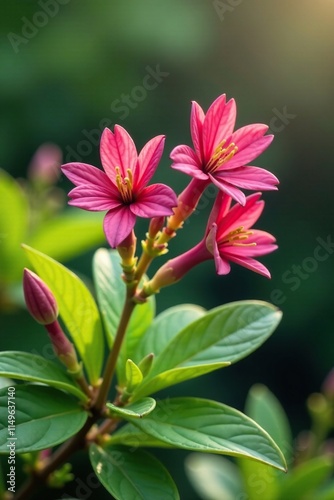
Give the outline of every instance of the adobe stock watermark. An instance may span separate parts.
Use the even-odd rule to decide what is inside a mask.
[[[37,5],[40,9],[34,13],[31,19],[29,19],[25,16],[21,18],[22,25],[20,34],[13,32],[8,32],[7,37],[15,53],[18,53],[22,44],[25,45],[39,33],[40,29],[44,28],[49,22],[53,18],[57,15],[60,9],[60,6],[68,4],[71,0],[38,0]]]
[[[148,93],[156,89],[171,73],[161,70],[159,63],[153,69],[150,65],[145,67],[146,73],[142,80],[141,84],[133,87],[129,93],[122,93],[120,97],[112,101],[110,108],[114,115],[117,115],[117,119],[124,120],[129,116],[130,112],[138,107],[147,97]],[[106,127],[110,128],[116,121],[110,118],[104,118],[99,122],[98,127],[90,130],[83,129],[81,132],[84,137],[74,148],[68,145],[65,149],[67,153],[65,156],[65,163],[76,161],[82,161],[83,158],[90,155],[95,147],[99,146],[101,134]]]
[[[287,299],[287,295],[285,291],[293,292],[298,290],[303,281],[307,280],[318,268],[320,263],[326,261],[334,252],[334,243],[330,234],[324,240],[321,236],[316,238],[318,245],[314,248],[313,255],[305,257],[299,265],[294,264],[282,274],[281,279],[282,283],[285,285],[285,289],[278,288],[273,290],[270,295],[271,302],[276,305],[282,305]]]
[[[276,134],[282,132],[290,123],[293,120],[298,116],[296,115],[288,112],[286,104],[284,107],[283,105],[282,111],[278,110],[276,107],[272,108],[273,115],[274,115],[270,120],[268,133],[272,133]]]
[[[213,0],[212,4],[221,21],[224,21],[226,13],[230,13],[234,11],[236,7],[240,5],[243,1],[244,0]]]

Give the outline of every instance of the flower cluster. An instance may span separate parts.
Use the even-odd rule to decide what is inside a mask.
[[[252,124],[234,131],[236,116],[236,105],[234,99],[226,101],[226,95],[221,95],[212,103],[206,114],[196,102],[192,103],[190,125],[193,148],[181,144],[171,151],[172,167],[193,177],[183,192],[177,197],[171,188],[163,184],[149,184],[163,154],[164,136],[153,137],[138,154],[134,142],[123,127],[116,125],[113,132],[106,128],[101,136],[100,154],[103,171],[93,166],[77,162],[63,165],[61,169],[76,187],[69,193],[71,205],[90,211],[107,211],[104,221],[104,231],[108,242],[112,248],[118,248],[122,257],[131,246],[131,258],[135,253],[135,243],[134,229],[136,217],[151,218],[150,228],[157,226],[157,231],[150,230],[143,245],[144,253],[136,269],[136,259],[128,258],[126,266],[132,277],[138,281],[154,257],[165,252],[168,241],[195,209],[206,187],[212,182],[219,190],[202,241],[192,249],[162,266],[140,294],[142,298],[179,279],[196,264],[208,259],[214,259],[217,274],[227,274],[230,270],[230,263],[233,262],[270,278],[269,270],[256,259],[277,249],[274,237],[268,233],[252,228],[264,209],[260,191],[247,197],[241,189],[256,191],[277,190],[278,179],[265,169],[248,165],[272,143],[273,135],[266,135],[268,128],[265,124]],[[165,216],[168,222],[163,228]]]

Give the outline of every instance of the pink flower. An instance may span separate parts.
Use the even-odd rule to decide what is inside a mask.
[[[214,257],[217,273],[223,275],[230,272],[230,262],[234,262],[255,272],[270,278],[270,272],[265,266],[256,260],[256,258],[270,253],[276,249],[275,238],[270,234],[266,232],[252,228],[253,224],[258,220],[264,208],[264,201],[260,199],[262,193],[256,193],[247,197],[244,207],[236,203],[231,209],[231,197],[219,193],[209,219],[207,230],[206,247]]]
[[[200,180],[205,184],[212,182],[221,190],[243,205],[245,204],[245,196],[239,188],[250,190],[275,190],[279,180],[271,173],[263,169],[253,166],[245,166],[256,158],[269,146],[273,139],[273,135],[263,135],[268,131],[268,126],[261,124],[254,124],[243,127],[233,132],[236,118],[236,105],[233,98],[226,103],[226,96],[222,95],[213,102],[206,114],[196,102],[192,102],[192,107],[190,123],[191,133],[194,149],[185,145],[181,145],[174,148],[170,156],[173,161],[172,167]]]
[[[255,259],[258,257],[267,254],[277,249],[275,237],[261,230],[252,229],[252,225],[259,219],[264,207],[264,201],[260,200],[261,193],[256,193],[247,197],[244,206],[236,204],[231,208],[232,198],[221,192],[218,195],[211,213],[203,240],[183,254],[169,261],[160,268],[151,280],[147,282],[138,298],[145,298],[149,295],[156,292],[161,288],[172,284],[181,279],[187,272],[200,263],[210,259],[214,259],[217,273],[221,275],[229,274],[231,267],[229,262],[234,262],[255,272],[270,278],[270,273],[266,267]]]
[[[111,247],[116,247],[129,235],[135,224],[136,216],[149,218],[153,217],[170,215],[173,213],[172,208],[177,205],[176,196],[172,189],[163,184],[155,184],[147,186],[155,171],[162,155],[164,144],[164,136],[157,136],[150,140],[138,155],[133,141],[125,129],[120,126],[116,125],[113,133],[107,127],[102,134],[100,148],[101,160],[104,172],[93,166],[78,162],[70,163],[62,166],[62,171],[76,186],[69,194],[71,200],[69,204],[89,211],[108,211],[104,219],[104,232]]]

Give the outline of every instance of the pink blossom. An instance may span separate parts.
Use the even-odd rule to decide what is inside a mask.
[[[266,277],[270,278],[270,272],[264,265],[257,261],[257,257],[265,255],[277,249],[274,237],[266,232],[252,228],[253,224],[259,219],[264,207],[264,201],[260,200],[261,193],[256,193],[247,197],[244,206],[236,204],[231,208],[232,198],[220,192],[217,197],[208,222],[204,238],[193,248],[181,255],[169,261],[160,268],[154,276],[145,286],[141,296],[145,297],[156,292],[161,288],[175,283],[194,267],[204,261],[214,259],[217,273],[221,275],[229,274],[231,268],[230,262],[236,263]]]
[[[223,275],[230,272],[230,262],[234,262],[255,272],[270,278],[270,272],[265,266],[256,260],[259,257],[270,253],[276,249],[275,238],[270,234],[266,232],[252,228],[253,224],[258,220],[264,208],[264,201],[260,199],[262,193],[256,193],[247,197],[244,206],[236,204],[231,208],[232,198],[221,193],[219,193],[209,219],[207,230],[206,247],[214,257],[217,273]]]
[[[225,94],[216,99],[205,114],[201,107],[193,101],[190,122],[191,133],[194,149],[185,145],[180,145],[174,148],[170,156],[173,161],[172,167],[202,181],[204,185],[212,182],[221,190],[243,205],[245,204],[245,194],[239,189],[256,190],[275,190],[279,180],[271,173],[264,169],[253,166],[245,166],[256,158],[269,146],[273,139],[273,135],[263,135],[268,131],[268,126],[263,124],[254,124],[243,127],[233,132],[236,118],[236,105],[233,98],[227,102]]]
[[[70,163],[62,166],[62,171],[76,186],[69,194],[71,200],[69,204],[89,211],[108,211],[104,219],[104,232],[111,247],[116,247],[129,235],[135,224],[136,216],[149,218],[154,217],[172,215],[172,208],[177,205],[176,196],[172,189],[163,184],[155,184],[147,186],[155,171],[162,156],[165,136],[156,136],[148,142],[138,155],[134,142],[125,129],[120,126],[116,125],[113,132],[106,128],[101,136],[100,152],[101,160],[104,171],[90,165],[78,162]]]

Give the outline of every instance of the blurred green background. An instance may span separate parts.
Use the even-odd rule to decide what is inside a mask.
[[[257,226],[277,236],[280,250],[262,260],[271,269],[272,279],[268,280],[235,265],[228,277],[216,277],[212,261],[202,264],[177,285],[162,291],[157,298],[159,311],[178,302],[193,302],[208,308],[230,301],[248,298],[268,300],[282,308],[284,314],[282,324],[270,340],[256,353],[231,368],[181,386],[168,394],[198,395],[215,399],[242,409],[249,388],[257,381],[266,384],[283,403],[296,433],[309,423],[306,416],[305,399],[310,392],[318,390],[323,379],[334,363],[333,321],[334,233],[333,187],[334,33],[334,4],[332,0],[306,0],[295,2],[288,0],[228,0],[212,1],[188,0],[96,1],[63,0],[13,1],[2,4],[0,48],[1,62],[0,86],[1,124],[0,166],[15,177],[25,177],[29,161],[40,144],[50,142],[58,144],[63,151],[64,161],[82,161],[99,166],[98,137],[104,127],[119,123],[129,131],[139,148],[154,135],[164,133],[167,137],[165,155],[153,180],[168,183],[179,193],[190,178],[170,169],[169,151],[178,144],[190,144],[189,122],[190,102],[194,99],[206,109],[217,96],[224,92],[238,102],[238,127],[255,122],[267,123],[276,137],[272,146],[254,163],[275,172],[281,182],[279,192],[265,193],[266,210]],[[0,349],[37,349],[45,344],[44,332],[23,312],[2,315]],[[212,201],[210,191],[197,212],[170,246],[170,256],[176,255],[201,239]],[[184,454],[167,451],[160,456],[175,477],[183,499],[196,498],[185,478],[183,467]],[[89,276],[92,251],[67,263],[72,269]],[[138,239],[143,238],[147,227],[146,220],[138,224]],[[62,176],[57,184],[67,192],[72,185]]]

